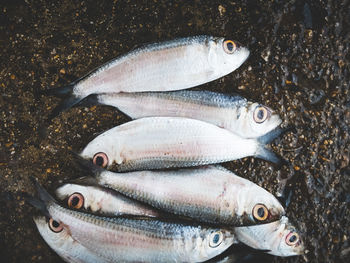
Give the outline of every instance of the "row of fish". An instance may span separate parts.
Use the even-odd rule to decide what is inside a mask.
[[[56,190],[57,201],[38,185],[39,199],[32,199],[31,203],[46,215],[34,218],[39,231],[48,244],[67,262],[202,262],[217,256],[233,244],[243,243],[253,248],[278,256],[302,255],[304,248],[298,233],[289,221],[282,206],[274,196],[259,186],[215,164],[252,156],[279,163],[281,159],[267,148],[267,144],[284,132],[278,127],[282,121],[275,112],[266,106],[251,102],[237,95],[227,95],[206,91],[173,91],[193,87],[221,77],[237,69],[248,57],[249,51],[236,42],[226,39],[207,36],[198,36],[149,45],[139,48],[106,64],[66,87],[50,90],[47,94],[67,96],[65,100],[53,111],[50,118],[73,106],[96,104],[102,104],[115,107],[134,120],[106,131],[91,141],[76,158],[88,175]]]

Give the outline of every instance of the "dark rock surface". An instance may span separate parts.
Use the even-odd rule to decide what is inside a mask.
[[[79,151],[98,133],[127,121],[126,117],[110,107],[75,108],[60,115],[46,129],[44,121],[61,99],[38,95],[40,91],[65,85],[100,65],[140,44],[200,34],[226,36],[247,45],[251,51],[251,56],[241,68],[224,78],[204,85],[199,88],[228,93],[236,92],[269,106],[279,112],[284,122],[282,126],[294,126],[292,130],[273,143],[273,149],[291,163],[279,169],[264,161],[252,158],[232,162],[225,165],[238,174],[253,181],[278,196],[282,196],[287,202],[287,215],[302,233],[308,252],[305,256],[289,258],[263,257],[269,262],[350,262],[350,214],[349,210],[350,196],[349,137],[350,111],[349,76],[350,22],[349,0],[301,1],[254,0],[246,1],[116,1],[52,1],[14,0],[0,2],[0,45],[1,49],[0,82],[0,134],[0,253],[2,262],[62,262],[59,258],[42,240],[32,220],[32,215],[37,212],[22,200],[24,192],[33,196],[36,192],[29,177],[34,176],[47,188],[52,191],[58,184],[81,175],[73,167],[69,150]]]

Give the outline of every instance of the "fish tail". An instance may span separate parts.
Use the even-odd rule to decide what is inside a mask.
[[[89,107],[97,105],[99,105],[101,104],[98,97],[100,95],[94,94],[92,94],[88,96],[80,101],[75,105],[73,106],[80,106]]]
[[[271,143],[271,142],[282,134],[286,132],[289,128],[280,128],[278,127],[264,135],[259,137],[258,140],[258,141],[261,145],[265,145]]]
[[[49,218],[51,217],[46,205],[43,201],[37,198],[33,197],[27,197],[26,199],[28,203],[29,203],[34,207],[40,210],[45,216]]]
[[[284,161],[282,158],[270,150],[264,147],[264,146],[260,146],[256,154],[256,158],[257,157],[261,159],[266,160],[275,164],[279,166],[281,166]]]
[[[52,111],[48,118],[48,122],[49,121],[56,117],[62,112],[70,108],[79,103],[82,99],[82,98],[77,96],[73,94],[73,90],[76,82],[74,82],[66,86],[57,88],[49,89],[41,92],[42,95],[53,96],[59,97],[63,98],[62,102]]]
[[[75,85],[75,82],[72,82],[66,86],[55,88],[53,88],[46,90],[38,92],[43,95],[51,96],[64,97],[71,95],[73,89]]]
[[[50,214],[48,210],[48,205],[50,205],[50,203],[54,203],[56,202],[54,198],[34,179],[31,179],[36,182],[35,183],[39,196],[39,198],[31,197],[26,197],[26,200],[33,206],[39,209],[45,216],[50,217]]]
[[[259,144],[256,156],[257,157],[261,159],[269,161],[278,165],[278,166],[282,166],[282,165],[287,163],[287,161],[273,152],[273,151],[267,148],[266,149],[266,145],[273,141],[275,139],[288,130],[289,129],[281,128],[277,128],[258,138],[257,140]]]
[[[81,169],[88,174],[91,175],[90,182],[97,182],[97,178],[101,172],[105,171],[106,170],[101,167],[96,165],[90,160],[87,160],[83,158],[78,154],[74,152],[71,152],[74,158]]]

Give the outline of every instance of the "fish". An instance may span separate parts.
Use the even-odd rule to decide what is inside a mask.
[[[157,211],[137,201],[131,200],[115,191],[97,186],[88,186],[68,183],[61,186],[54,191],[58,199],[65,200],[65,202],[71,209],[79,209],[83,207],[85,210],[89,211],[102,213],[111,216],[116,216],[124,214],[133,215],[140,215],[150,217],[158,217],[161,215]]]
[[[113,106],[128,116],[132,119],[137,119],[147,117],[185,117],[205,121],[226,129],[238,135],[243,138],[257,138],[269,132],[277,127],[282,121],[278,114],[268,107],[258,103],[249,101],[241,96],[235,94],[229,95],[208,91],[180,90],[181,91],[159,92],[111,93],[93,94],[89,96],[80,103],[80,106],[85,105],[94,105],[99,104]]]
[[[305,250],[304,245],[298,232],[294,226],[290,223],[288,217],[282,215],[281,219],[274,222],[269,223],[260,225],[244,227],[235,227],[235,233],[239,241],[253,248],[259,249],[263,249],[270,250],[266,253],[273,255],[283,257],[294,256],[304,254]]]
[[[250,181],[236,175],[230,171],[220,166],[208,166],[197,168],[191,168],[174,170],[156,171],[140,171],[124,173],[116,173],[94,166],[91,171],[98,185],[112,189],[122,194],[163,211],[180,216],[193,219],[199,222],[221,225],[232,226],[242,226],[262,224],[279,220],[285,213],[284,209],[277,199],[269,192]],[[77,182],[84,183],[92,178],[86,177],[80,178]],[[89,170],[91,165],[84,167]]]
[[[43,216],[35,216],[33,219],[40,234],[45,241],[65,262],[80,263],[107,263],[107,261],[93,253],[88,249],[77,242],[71,236],[68,228],[63,228],[59,231],[52,230],[53,219],[48,220]]]
[[[37,183],[37,187],[39,195],[39,199],[33,197],[30,201],[31,204],[42,211],[47,217],[51,218],[51,226],[53,230],[60,231],[67,228],[71,234],[72,238],[91,251],[105,260],[115,262],[202,262],[214,257],[221,253],[233,244],[237,242],[232,229],[216,228],[182,222],[161,221],[153,218],[137,217],[133,218],[123,217],[104,217],[65,208],[59,205],[48,192]]]
[[[116,58],[97,68],[81,78],[64,87],[51,89],[44,92],[48,95],[62,96],[66,98],[51,114],[51,118],[57,116],[60,112],[69,108],[91,94],[125,92],[166,91],[186,89],[200,85],[214,80],[224,76],[236,70],[248,57],[250,53],[248,49],[237,42],[221,37],[216,37],[204,35],[200,35],[144,45]]]
[[[131,121],[111,129],[94,138],[80,153],[81,157],[92,160],[94,164],[120,172],[138,170],[159,169],[196,166],[226,162],[250,156],[261,158],[279,164],[281,163],[281,159],[265,147],[266,144],[281,134],[283,130],[278,128],[258,138],[250,139],[242,138],[225,129],[218,127],[215,125],[198,120],[178,117],[150,117]]]

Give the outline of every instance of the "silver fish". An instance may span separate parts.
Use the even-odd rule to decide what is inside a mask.
[[[256,249],[261,250],[273,255],[282,256],[290,256],[302,254],[305,251],[301,240],[295,228],[288,222],[288,218],[282,215],[281,219],[270,223],[266,223],[254,226],[242,227],[234,227],[233,230],[235,231],[237,239],[241,242]],[[235,262],[236,259],[240,263],[243,258],[240,258],[239,253],[235,253],[227,258],[226,257],[227,262]],[[100,213],[105,213],[105,210],[109,210],[109,206],[108,202],[102,202],[100,208]],[[108,199],[111,203],[114,200],[118,202],[117,198],[113,196]],[[197,188],[193,185],[198,185],[195,180],[191,185],[194,190]],[[160,189],[158,184],[154,184],[154,190]],[[223,174],[218,174],[212,177],[221,177]],[[243,197],[240,202],[244,202],[246,201]],[[203,198],[206,198],[206,195],[199,195]],[[124,178],[128,178],[128,175],[124,175]],[[260,193],[256,192],[257,196]],[[105,177],[107,177],[106,173]]]
[[[269,108],[260,104],[251,102],[240,96],[236,95],[228,95],[207,91],[185,91],[160,92],[122,93],[107,93],[92,95],[87,98],[82,104],[100,104],[109,105],[115,107],[133,119],[137,119],[147,117],[183,117],[196,119],[211,123],[228,130],[244,138],[257,138],[269,132],[277,127],[281,122],[279,115]]]
[[[304,253],[304,246],[302,241],[294,226],[291,225],[287,217],[284,216],[279,220],[271,223],[254,226],[244,227],[236,227],[235,232],[239,240],[249,246],[256,249],[268,250],[267,254],[268,253],[272,255],[286,257],[291,256],[300,255]]]
[[[175,214],[195,219],[200,222],[234,226],[253,225],[275,221],[281,218],[285,213],[283,207],[275,197],[264,189],[246,179],[240,177],[222,167],[209,166],[193,169],[183,169],[172,171],[144,171],[124,173],[114,173],[95,166],[93,169],[95,178],[98,184],[115,190],[131,198],[142,202],[164,211]]]
[[[243,47],[237,42],[231,40],[227,40],[222,37],[202,36],[189,37],[177,39],[160,43],[149,44],[116,58],[93,71],[84,77],[76,81],[65,87],[54,89],[47,91],[48,95],[61,95],[70,96],[53,113],[51,117],[55,116],[62,110],[69,108],[84,98],[91,94],[123,92],[162,91],[167,91],[185,89],[200,85],[217,79],[230,73],[239,67],[249,57],[249,52],[247,48]]]
[[[246,139],[234,134],[227,130],[208,123],[197,120],[177,117],[152,117],[135,120],[113,128],[105,132],[94,139],[85,147],[81,153],[81,157],[88,159],[92,159],[94,163],[103,167],[111,167],[114,163],[116,171],[125,171],[151,169],[159,169],[177,167],[186,167],[225,162],[250,156],[254,156],[278,163],[280,161],[278,157],[265,148],[265,144],[280,134],[280,130],[276,129],[265,135],[256,139]]]
[[[133,201],[112,190],[99,187],[95,186],[87,186],[75,184],[66,184],[58,188],[57,188],[55,192],[57,197],[61,200],[66,200],[68,207],[72,208],[79,209],[83,207],[87,210],[91,210],[93,212],[98,212],[109,215],[120,215],[124,214],[135,215],[139,215],[151,217],[156,217],[160,214],[153,209],[152,209],[138,202]]]
[[[50,221],[47,221],[44,216],[38,216],[33,218],[34,221],[40,234],[46,242],[63,260],[67,262],[78,263],[103,263],[108,262],[90,251],[72,238],[68,228],[63,228],[58,231],[53,231],[49,226],[54,222]]]
[[[72,238],[91,251],[106,260],[116,262],[202,262],[214,257],[221,253],[237,241],[232,233],[233,230],[213,228],[190,224],[169,222],[146,218],[131,219],[123,217],[107,218],[67,209],[58,205],[52,197],[42,188],[38,187],[39,194],[41,200],[31,200],[32,204],[42,210],[48,216],[52,218],[51,228],[55,229],[68,228]]]

